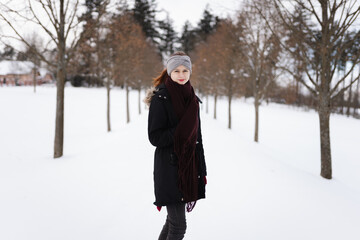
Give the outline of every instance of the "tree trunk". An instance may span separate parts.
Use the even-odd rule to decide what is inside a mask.
[[[297,81],[295,80],[296,96],[295,105],[299,106],[301,105],[300,92],[300,85],[299,81]]]
[[[330,92],[331,74],[330,76],[331,68],[331,57],[330,50],[328,47],[331,40],[329,26],[328,9],[329,1],[320,1],[322,12],[322,18],[323,24],[321,29],[322,33],[320,49],[321,66],[320,77],[320,88],[318,92],[318,110],[320,125],[320,134],[321,156],[321,176],[327,179],[331,179],[332,177],[331,151],[330,142],[330,125],[331,97]],[[342,105],[342,111],[343,109],[343,103]],[[342,96],[342,100],[344,99]]]
[[[106,86],[107,88],[107,131],[110,132],[111,130],[110,115],[110,89],[111,91],[110,86],[110,80],[108,77]]]
[[[201,111],[203,111],[204,106],[205,105],[201,104]],[[203,97],[203,95],[201,95],[201,100]]]
[[[217,96],[218,98],[217,94],[215,94],[214,99],[214,119],[218,118],[217,117]]]
[[[330,140],[330,101],[326,97],[320,96],[319,99],[319,107],[318,111],[320,123],[320,132],[321,154],[321,176],[327,179],[331,179],[332,177],[331,151]]]
[[[138,106],[139,116],[141,113],[141,89],[139,86],[138,95]]]
[[[143,104],[144,108],[144,110],[147,110],[147,105],[145,104]],[[144,96],[146,96],[146,90],[144,90]]]
[[[37,72],[35,63],[34,62],[34,67],[33,72],[34,70],[33,75],[33,81],[34,89],[34,93],[36,93],[36,83],[37,85],[36,78],[36,72]]]
[[[57,74],[57,93],[56,114],[56,118],[55,135],[54,154],[54,158],[58,158],[62,156],[63,154],[63,140],[64,136],[63,132],[64,128],[64,95],[65,77],[65,73],[64,68],[58,67]]]
[[[345,97],[345,92],[342,92],[344,93],[340,95],[341,98],[340,103],[341,107],[340,110],[340,114],[344,114]],[[343,88],[345,88],[345,80],[343,83]],[[345,69],[344,71],[344,76],[345,74]]]
[[[64,29],[65,23],[64,4],[64,0],[60,0],[60,22],[58,38],[59,43],[58,46],[58,53],[57,76],[57,90],[56,113],[56,119],[54,149],[54,158],[60,158],[63,154],[63,150],[64,128],[64,91],[66,75],[65,48],[65,40]]]
[[[209,106],[209,103],[208,98],[209,100],[208,95],[206,95],[206,114],[208,114],[209,107],[208,109]]]
[[[349,95],[347,103],[347,109],[346,114],[348,118],[350,115],[350,110],[352,103],[352,84],[349,89]],[[354,71],[352,71],[351,76],[351,83],[353,80],[353,75]]]
[[[257,142],[258,142],[259,128],[259,100],[257,96],[256,95],[254,99],[255,115],[255,126],[254,141]]]
[[[354,99],[354,105],[353,112],[353,116],[356,116],[356,111],[359,106],[359,93],[360,87],[359,89],[360,81],[360,80],[357,80],[357,85],[355,94]]]
[[[228,128],[231,129],[231,109],[232,95],[229,95],[228,98]]]
[[[126,85],[126,107],[127,123],[131,122],[130,121],[130,115],[129,110],[130,112],[129,107],[129,88],[127,84]]]
[[[350,110],[352,103],[352,86],[350,86],[349,91],[349,95],[347,103],[347,109],[346,114],[348,118],[350,115]]]

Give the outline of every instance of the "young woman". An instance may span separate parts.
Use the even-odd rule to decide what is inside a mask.
[[[160,212],[162,206],[166,206],[167,210],[167,218],[159,237],[159,240],[178,240],[183,239],[186,229],[185,208],[189,213],[194,208],[197,200],[205,197],[206,174],[207,176],[202,140],[200,124],[199,105],[200,100],[195,94],[190,82],[192,67],[190,57],[182,52],[176,52],[167,60],[166,69],[164,69],[160,76],[154,79],[154,88],[147,95],[146,101],[149,105],[148,128],[148,134],[151,144],[156,147],[154,161],[154,170],[155,204]]]

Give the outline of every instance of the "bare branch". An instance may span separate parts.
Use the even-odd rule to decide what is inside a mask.
[[[26,21],[30,21],[36,23],[38,22],[35,21],[31,18],[29,18],[24,15],[20,14],[20,13],[25,10],[24,9],[18,10],[14,10],[16,9],[11,8],[7,5],[3,3],[0,3],[0,6],[5,9],[1,11],[6,12],[13,14],[17,15],[15,16],[22,19]]]
[[[346,87],[341,89],[338,93],[333,96],[331,96],[332,101],[333,100],[337,98],[337,97],[343,93],[353,85],[356,81],[360,81],[359,78],[360,80],[360,75],[359,75],[349,83],[347,87],[346,85]]]
[[[321,21],[317,13],[316,9],[315,9],[313,4],[311,0],[307,0],[307,1],[310,5],[312,10],[309,11],[313,14],[314,14],[314,15],[316,18],[318,22],[322,27],[323,25],[323,21]],[[299,2],[301,1],[297,1],[295,2]],[[301,2],[300,4],[302,4]]]
[[[342,8],[341,14],[339,19],[338,22],[341,23],[344,15],[345,10],[345,6],[344,8]]]
[[[333,3],[332,8],[330,2],[329,4],[329,8],[330,16],[329,21],[330,23],[334,23],[335,15],[335,14],[337,10],[343,3],[342,0],[337,6],[336,4],[336,0]],[[333,27],[334,29],[334,26]]]
[[[77,1],[75,5],[74,9],[71,15],[70,14],[70,19],[71,19],[69,24],[68,27],[68,28],[65,34],[65,39],[69,38],[68,37],[68,35],[70,31],[72,28],[73,23],[76,16],[77,8],[78,10],[78,5],[79,1]],[[80,23],[78,23],[74,26],[76,26]],[[68,8],[68,5],[67,6]]]
[[[351,7],[349,8],[343,21],[344,22],[339,22],[339,26],[335,34],[334,33],[334,38],[332,41],[333,44],[339,37],[342,37],[349,28],[355,21],[359,17],[360,13],[360,7],[355,10],[355,11],[350,13],[350,12],[354,5],[356,1],[355,1]],[[344,12],[345,7],[344,5],[343,10]]]
[[[354,69],[357,64],[360,63],[360,59],[358,55],[357,61],[353,63],[353,64],[350,70],[342,77],[330,91],[330,96],[334,94],[341,83],[345,81],[345,80]]]
[[[31,4],[30,5],[30,0],[29,1],[29,8],[32,13],[32,14],[37,21],[37,24],[41,26],[50,37],[57,45],[58,43],[57,39],[53,36],[53,35],[48,28],[46,28],[44,24],[41,22],[37,16],[37,15],[34,11]],[[57,30],[55,26],[54,26],[56,30]]]
[[[297,54],[284,44],[282,42],[277,33],[276,33],[271,25],[265,16],[259,8],[258,8],[256,4],[255,7],[259,13],[263,18],[265,20],[266,24],[272,33],[276,38],[281,46],[291,54],[296,56]],[[312,77],[307,68],[305,68],[305,71],[307,76],[312,84],[314,85],[315,89],[316,90],[313,89],[309,86],[302,80],[303,81],[299,81],[304,84],[310,91],[314,93],[315,92],[319,89],[319,85],[317,83]],[[304,57],[307,63],[313,65],[314,67],[314,62],[310,60],[307,56],[306,50],[305,50],[301,47],[300,49],[303,54],[302,56]],[[281,13],[279,8],[277,8],[278,14],[279,16],[286,25],[286,21],[283,17]],[[291,72],[288,68],[288,71],[286,72]],[[275,0],[277,1],[279,0]]]
[[[70,0],[68,0],[66,6],[65,7],[65,11],[63,12],[67,13],[68,11],[69,6],[70,2]],[[77,5],[78,1],[77,1],[76,5]],[[75,9],[78,9],[76,7],[75,7]],[[74,10],[74,11],[75,13],[76,10]]]
[[[0,13],[1,18],[3,18],[3,20],[7,22],[7,23],[13,30],[18,37],[18,38],[11,36],[7,36],[5,37],[15,39],[24,43],[27,47],[31,48],[31,44],[19,34],[19,33],[14,27],[7,19],[8,18],[4,18],[4,16]],[[50,62],[41,54],[36,50],[35,51],[35,52],[40,59],[48,64],[52,66],[56,66],[54,64]],[[1,41],[3,42],[2,39]]]
[[[53,2],[50,0],[46,0],[48,4],[49,9],[50,8],[54,18],[55,20],[56,18],[58,26],[60,25],[59,20],[60,19],[58,13],[58,9],[56,7],[56,2],[57,1]],[[40,1],[42,0],[37,0]]]
[[[58,27],[58,23],[56,18],[54,17],[53,12],[50,8],[50,13],[49,12],[45,5],[42,1],[39,1],[40,4],[41,2],[42,7],[48,16],[49,19],[52,24],[55,28],[56,30]],[[34,16],[35,14],[35,13],[32,8],[32,6],[30,0],[28,0],[29,5],[31,10],[33,14]],[[51,13],[51,15],[49,14]]]
[[[312,88],[302,79],[297,76],[293,71],[292,71],[288,69],[290,68],[286,67],[279,66],[278,68],[283,70],[290,74],[291,75],[298,81],[302,83],[308,90],[316,96],[317,96],[317,90]],[[306,73],[308,74],[307,71]]]
[[[340,59],[343,52],[342,50],[348,49],[352,46],[353,46],[356,40],[356,39],[360,38],[360,31],[355,34],[355,35],[350,38],[351,40],[346,39],[348,40],[343,44],[342,43],[342,38],[340,43],[337,44],[340,46],[338,46],[336,54],[334,57],[334,63],[333,68],[331,72],[331,79],[334,74],[337,67]],[[360,53],[359,53],[355,56],[353,56],[355,63],[360,56]]]
[[[260,101],[262,101],[263,100],[268,87],[269,87],[271,83],[277,80],[283,73],[283,71],[280,72],[273,77],[272,81],[267,81],[267,82],[263,88],[262,92],[261,90],[260,93]]]

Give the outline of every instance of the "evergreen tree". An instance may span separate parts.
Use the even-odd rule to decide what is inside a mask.
[[[199,22],[197,30],[199,39],[201,41],[206,41],[207,37],[216,29],[216,27],[220,21],[219,17],[213,15],[210,10],[209,5],[207,5],[203,13],[203,15]]]
[[[203,13],[202,17],[199,21],[197,27],[193,28],[188,20],[186,21],[183,27],[182,33],[179,39],[180,45],[180,49],[188,53],[189,53],[195,50],[196,46],[207,40],[207,37],[213,33],[221,20],[219,17],[213,15],[210,9],[208,4]]]
[[[82,78],[78,78],[86,81],[89,86],[94,85],[102,85],[101,70],[99,64],[100,60],[98,56],[100,51],[100,39],[101,37],[100,30],[102,26],[101,19],[106,13],[106,9],[109,3],[109,0],[86,0],[84,5],[86,8],[86,12],[79,18],[85,22],[83,29],[82,36],[83,34],[82,40],[79,44],[79,48],[77,49],[76,56],[72,64],[69,65],[68,71],[75,79],[75,76],[82,75]]]
[[[7,44],[4,48],[3,52],[0,53],[0,60],[13,60],[16,54],[15,50],[12,46],[8,45]]]
[[[186,21],[183,27],[182,34],[180,38],[179,37],[180,47],[179,51],[180,50],[181,50],[187,53],[189,53],[194,50],[195,42],[196,42],[197,34],[196,32],[191,25],[192,24],[188,21]]]
[[[159,27],[162,33],[160,38],[161,40],[161,42],[159,44],[159,49],[162,54],[167,56],[173,53],[175,49],[174,45],[178,40],[177,35],[174,29],[173,28],[171,19],[168,16],[165,20],[161,21],[159,21]]]
[[[141,26],[143,31],[145,34],[145,36],[149,38],[156,43],[159,44],[159,33],[156,27],[158,25],[156,19],[155,20],[156,10],[156,5],[155,0],[135,0],[134,8],[132,9],[134,16],[134,17],[137,22]]]
[[[105,1],[103,0],[85,0],[84,6],[86,7],[86,11],[82,16],[82,18],[86,21],[90,19],[93,19],[93,16],[94,12],[95,12],[102,7]]]

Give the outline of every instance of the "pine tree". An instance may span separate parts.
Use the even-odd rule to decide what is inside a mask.
[[[191,25],[192,24],[188,21],[186,21],[183,27],[182,34],[180,38],[179,37],[180,47],[179,51],[180,50],[181,50],[187,53],[189,53],[194,50],[195,42],[197,37],[197,33],[196,32]]]
[[[165,20],[161,21],[159,21],[159,27],[162,32],[161,37],[160,36],[161,41],[159,44],[159,49],[162,54],[167,56],[173,53],[175,49],[174,45],[178,40],[177,34],[173,28],[171,19],[168,16]]]
[[[109,0],[86,0],[85,4],[86,10],[79,19],[83,20],[85,23],[83,29],[82,35],[84,36],[79,44],[74,61],[69,66],[68,72],[74,77],[77,76],[82,75],[81,79],[86,80],[89,86],[96,85],[102,85],[101,74],[100,75],[101,70],[99,66],[99,62],[100,60],[98,56],[100,51],[100,39],[101,19],[106,13],[106,9],[109,3]],[[81,85],[82,83],[78,84]]]
[[[16,54],[15,50],[12,46],[8,45],[7,44],[4,48],[3,52],[0,53],[0,60],[13,60]]]
[[[158,44],[159,42],[159,33],[156,27],[158,25],[156,19],[155,20],[156,11],[156,7],[155,0],[135,0],[134,8],[132,9],[134,16],[134,17],[137,22],[142,28],[143,32],[144,32],[146,37],[150,38],[153,41]]]
[[[207,5],[203,13],[203,15],[199,22],[197,30],[199,39],[201,41],[206,41],[207,37],[215,30],[217,26],[220,21],[219,17],[213,15],[210,10],[209,5]]]

